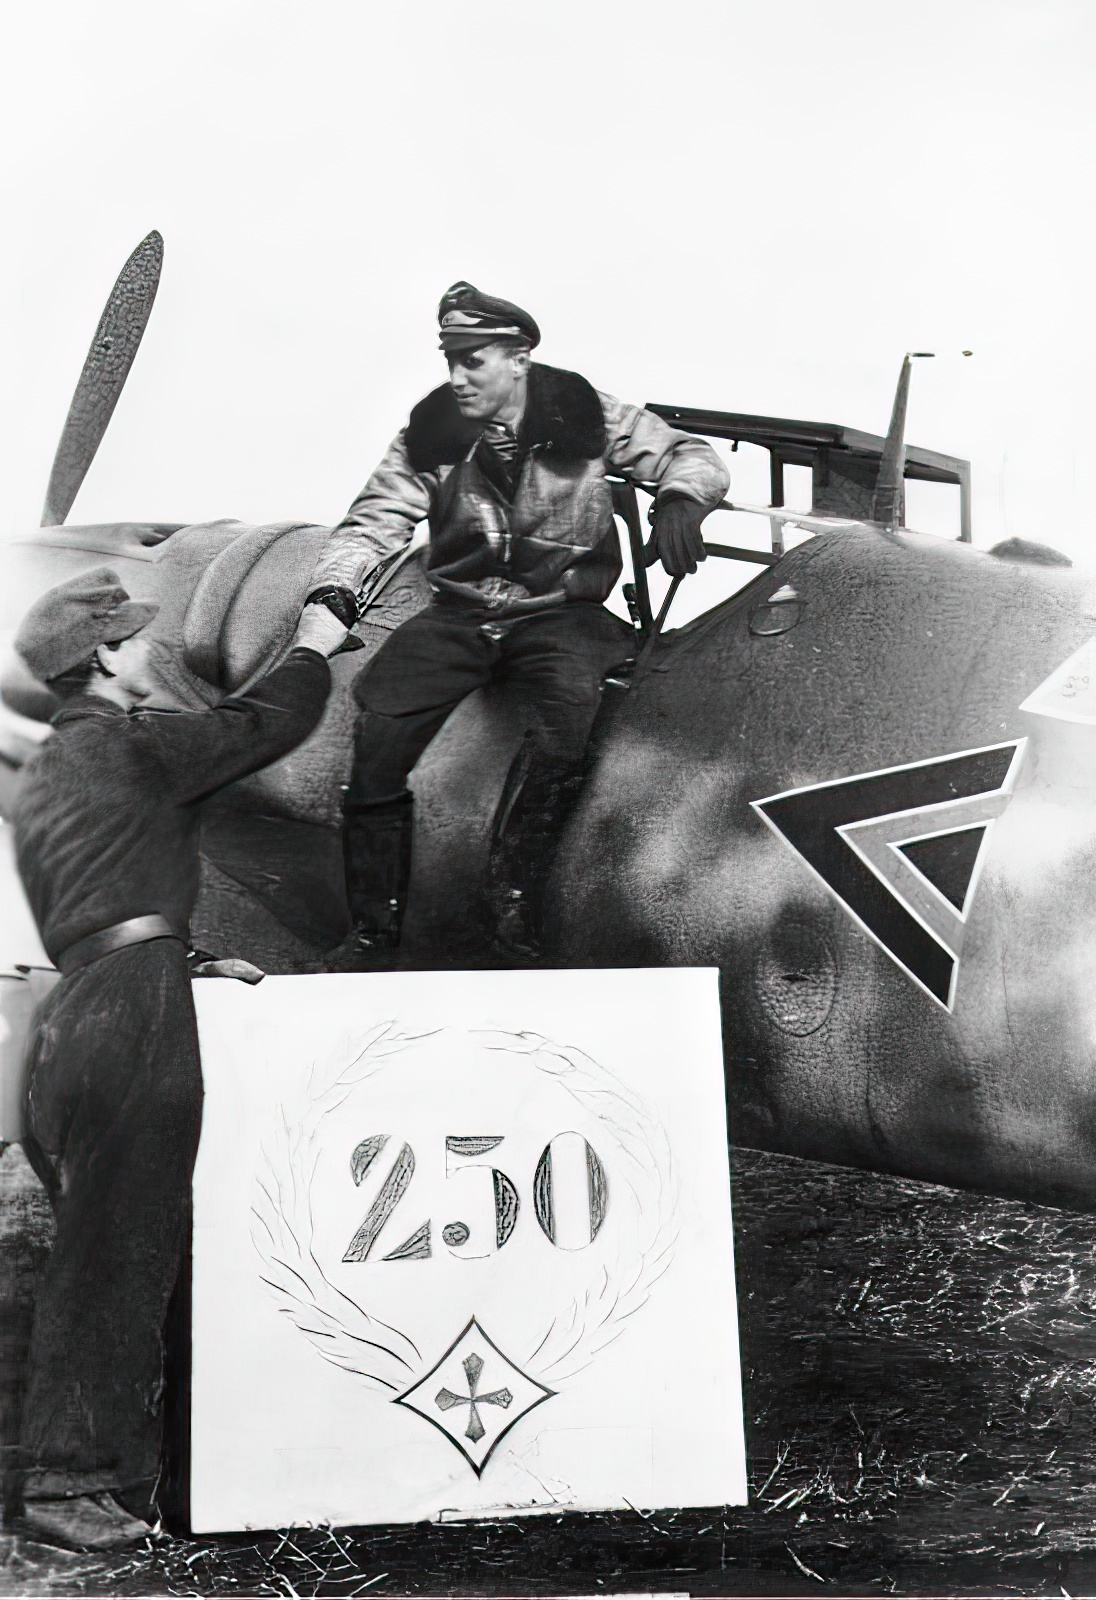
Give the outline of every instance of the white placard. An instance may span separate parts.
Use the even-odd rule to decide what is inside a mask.
[[[708,968],[550,972],[412,973],[268,978],[255,988],[222,979],[195,982],[206,1096],[195,1192],[191,1516],[196,1533],[307,1523],[372,1524],[506,1509],[663,1507],[745,1503],[745,1472],[717,972]]]

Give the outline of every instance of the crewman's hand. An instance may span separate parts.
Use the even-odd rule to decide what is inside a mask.
[[[348,637],[349,628],[324,603],[312,603],[305,605],[296,633],[292,642],[292,648],[307,648],[329,657],[336,652]]]
[[[658,558],[671,577],[682,577],[697,570],[698,563],[707,558],[700,527],[708,509],[690,498],[676,497],[658,503],[655,511],[654,530],[645,554],[645,564],[649,566]]]

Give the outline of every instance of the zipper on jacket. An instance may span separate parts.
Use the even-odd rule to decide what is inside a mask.
[[[514,462],[513,489],[508,504],[508,522],[507,529],[503,537],[503,561],[505,566],[512,571],[513,541],[513,533],[509,522],[524,477],[529,464],[543,448],[540,444],[535,443],[519,453]]]

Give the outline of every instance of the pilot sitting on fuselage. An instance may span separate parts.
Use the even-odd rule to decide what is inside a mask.
[[[633,635],[604,605],[622,570],[608,472],[658,488],[651,555],[676,577],[694,571],[705,554],[700,523],[726,493],[730,478],[709,444],[673,429],[651,412],[599,393],[579,375],[529,361],[541,333],[528,312],[462,282],[448,289],[437,312],[450,380],[419,403],[330,540],[314,575],[310,598],[352,625],[361,592],[377,569],[407,545],[418,522],[429,518],[431,605],[396,629],[356,680],[357,720],[353,773],[343,808],[347,893],[354,929],[335,964],[378,969],[395,964],[410,870],[412,803],[407,776],[457,704],[492,678],[507,678],[529,689],[534,708],[529,775],[508,810],[494,905],[499,953],[520,963],[539,956],[542,893],[553,846],[572,803],[604,675],[627,655]]]

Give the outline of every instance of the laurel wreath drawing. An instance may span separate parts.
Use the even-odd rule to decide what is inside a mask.
[[[300,1108],[282,1106],[277,1130],[263,1146],[252,1209],[252,1239],[262,1262],[262,1277],[282,1313],[305,1335],[324,1359],[389,1396],[404,1391],[424,1365],[422,1353],[407,1334],[376,1316],[330,1281],[315,1253],[311,1191],[322,1146],[317,1136],[324,1120],[387,1062],[429,1034],[400,1032],[390,1020],[371,1029],[349,1063],[344,1054],[312,1069]],[[627,1270],[618,1276],[603,1267],[592,1285],[551,1322],[522,1365],[534,1376],[553,1383],[572,1377],[623,1332],[670,1264],[677,1237],[677,1183],[670,1149],[658,1115],[609,1071],[577,1048],[557,1045],[536,1034],[480,1030],[475,1037],[489,1049],[514,1054],[552,1078],[607,1130],[614,1144],[613,1181],[631,1190],[639,1220],[638,1249]]]

